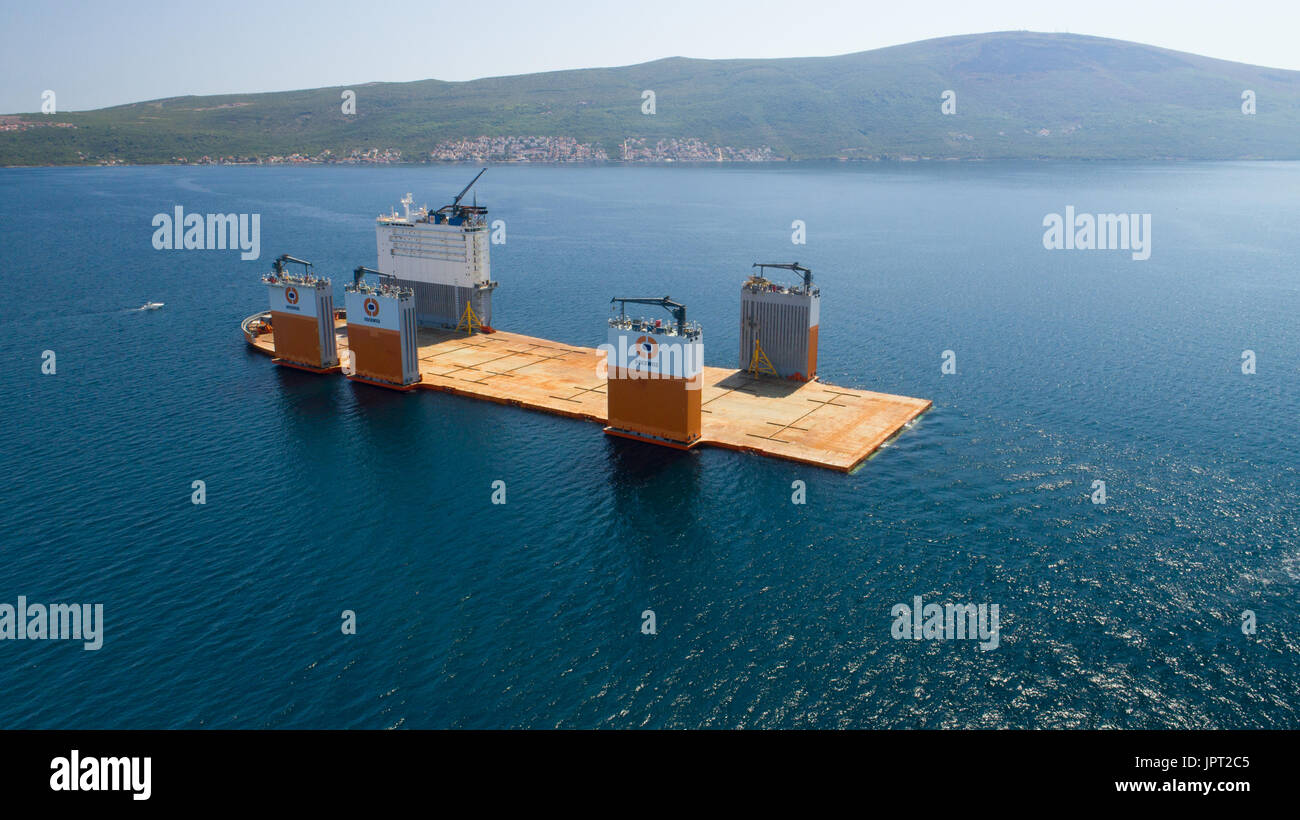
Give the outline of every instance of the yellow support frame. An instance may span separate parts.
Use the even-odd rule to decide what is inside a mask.
[[[468,335],[472,335],[476,328],[480,330],[483,326],[481,321],[472,308],[472,304],[467,302],[465,311],[456,327],[457,332],[464,328]]]
[[[756,337],[755,341],[754,350],[748,370],[751,375],[756,378],[760,375],[765,374],[775,376],[779,376],[777,371],[761,348],[760,341]]]

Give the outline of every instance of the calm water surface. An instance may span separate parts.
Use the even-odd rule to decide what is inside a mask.
[[[507,223],[507,244],[491,247],[498,327],[581,345],[601,343],[611,295],[673,295],[705,326],[706,364],[734,367],[740,283],[753,261],[797,260],[813,269],[823,292],[820,375],[827,382],[934,399],[934,409],[852,476],[710,448],[685,454],[602,436],[599,426],[430,392],[402,395],[276,367],[245,347],[237,322],[267,304],[259,276],[279,252],[307,258],[340,285],[355,264],[375,265],[374,217],[408,192],[440,206],[477,170],[463,167],[0,169],[0,221],[7,297],[0,318],[0,601],[104,603],[104,648],[91,653],[70,642],[0,641],[0,727],[1300,727],[1300,475],[1300,219],[1300,163],[1142,165],[1048,164],[674,168],[495,167],[476,186],[479,201]],[[1153,255],[1143,263],[1122,252],[1044,251],[1042,218],[1069,205],[1081,212],[1152,213]],[[180,204],[189,212],[261,213],[261,260],[221,251],[155,252],[151,218]],[[921,594],[926,601],[999,604],[1001,645],[891,639],[891,606]],[[358,635],[340,634],[342,610],[357,612]],[[640,633],[642,610],[656,611],[658,635]],[[508,504],[489,503],[494,480],[508,482]],[[45,349],[57,352],[57,376],[39,373]],[[958,374],[941,375],[941,351],[956,352]],[[193,480],[207,482],[207,505],[190,504]],[[791,246],[793,220],[807,223],[807,245]],[[807,504],[790,504],[792,481],[807,482]],[[1258,633],[1242,634],[1242,610],[1256,612]],[[1107,504],[1090,502],[1095,479],[1106,481]],[[1245,349],[1256,352],[1258,373],[1240,372]],[[132,311],[146,299],[167,303],[157,312]]]

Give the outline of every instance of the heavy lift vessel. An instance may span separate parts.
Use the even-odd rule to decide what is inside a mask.
[[[270,292],[270,310],[246,318],[242,326],[249,345],[281,364],[320,373],[340,370],[339,349],[347,353],[345,374],[354,381],[399,390],[432,389],[601,423],[608,434],[683,449],[705,443],[849,472],[931,406],[929,401],[825,384],[816,377],[821,294],[809,269],[797,263],[756,263],[741,288],[739,369],[703,366],[702,328],[686,319],[686,306],[667,297],[614,297],[619,313],[608,320],[606,344],[597,350],[494,329],[490,299],[497,285],[490,277],[486,207],[461,204],[482,171],[448,204],[436,210],[414,209],[410,193],[402,201],[405,211],[378,217],[376,224],[378,262],[375,268],[357,267],[345,291],[346,310],[334,310],[330,279],[315,277],[310,263],[285,254],[263,278]],[[628,316],[627,305],[656,306],[668,311],[672,320]],[[789,285],[767,277],[769,269],[796,273],[800,281]],[[290,264],[302,265],[303,274],[289,273]]]

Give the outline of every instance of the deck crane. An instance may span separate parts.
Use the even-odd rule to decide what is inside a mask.
[[[276,275],[281,276],[285,274],[285,263],[294,263],[304,266],[304,273],[309,275],[313,268],[312,263],[291,256],[287,254],[284,254],[273,261],[273,268]]]
[[[686,328],[686,306],[672,300],[669,296],[659,298],[634,298],[616,297],[611,299],[611,304],[620,303],[620,315],[626,319],[626,303],[640,304],[657,305],[669,311],[675,319],[679,335],[685,337],[687,333]]]
[[[805,291],[811,291],[811,288],[813,279],[811,270],[802,266],[797,262],[791,263],[754,263],[751,267],[756,267],[760,269],[760,276],[764,273],[766,268],[772,268],[788,270],[801,274],[804,282]]]
[[[451,204],[438,209],[437,213],[445,213],[449,212],[454,216],[466,211],[478,213],[479,209],[476,204],[472,206],[461,206],[460,203],[463,198],[488,168],[484,167],[480,171],[461,191],[454,199]]]
[[[392,280],[395,275],[385,273],[363,266],[357,266],[353,272],[354,278],[353,287],[359,286],[363,278],[367,274],[372,274],[384,279]]]

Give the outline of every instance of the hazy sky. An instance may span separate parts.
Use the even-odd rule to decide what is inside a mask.
[[[228,0],[213,2],[130,0],[70,1],[0,0],[0,112],[38,112],[43,89],[55,90],[59,110],[78,110],[178,95],[267,91],[433,78],[453,80],[561,69],[634,64],[669,56],[709,58],[816,56],[847,53],[942,36],[1004,30],[1064,31],[1130,40],[1237,61],[1300,70],[1300,0],[1236,0],[1229,2],[1116,0],[896,0],[892,2],[654,0],[650,2],[563,0],[490,0],[379,2]]]

